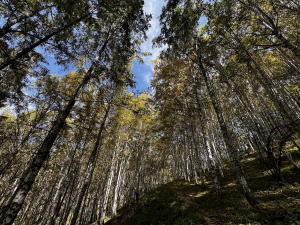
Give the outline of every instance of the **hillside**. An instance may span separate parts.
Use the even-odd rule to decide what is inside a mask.
[[[282,188],[277,184],[257,158],[252,156],[243,162],[249,178],[249,182],[260,204],[252,208],[247,202],[243,194],[240,186],[236,180],[230,166],[227,167],[225,177],[222,181],[222,198],[217,198],[214,192],[212,180],[206,176],[206,182],[207,188],[203,191],[200,185],[195,185],[194,182],[189,183],[182,180],[174,181],[168,184],[162,185],[144,196],[140,201],[132,205],[131,207],[127,206],[118,211],[118,215],[104,224],[108,225],[112,225],[164,224],[180,225],[185,224],[296,224],[300,224],[300,177],[298,172],[289,163],[285,157],[282,170],[286,183]],[[294,151],[293,156],[299,163],[300,159],[299,151]]]
[[[300,0],[102,0],[5,0],[0,2],[0,225],[61,225],[146,224],[300,224],[300,28]]]

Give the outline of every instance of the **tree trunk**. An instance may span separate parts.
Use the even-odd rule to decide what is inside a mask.
[[[196,155],[197,159],[199,163],[198,166],[199,164],[199,171],[200,175],[201,187],[203,191],[205,188],[205,184],[203,174],[202,168],[202,164],[203,164],[201,159],[199,155],[198,146],[198,144],[195,137],[195,133],[194,129],[195,129],[193,125],[192,130],[192,137],[194,144]]]
[[[107,210],[109,196],[111,188],[112,182],[114,176],[116,159],[118,156],[119,148],[119,144],[118,142],[116,148],[114,151],[112,159],[111,168],[110,172],[106,186],[104,194],[103,205],[102,203],[101,211],[100,216],[101,214],[100,220],[100,224],[102,225],[104,222],[106,214],[106,210]]]
[[[125,160],[125,156],[121,161],[119,168],[119,170],[117,180],[116,187],[115,185],[114,197],[112,209],[113,215],[115,216],[117,212],[118,200],[119,193],[119,189],[121,185],[123,173],[123,164]]]
[[[289,50],[294,53],[294,55],[300,59],[300,49],[296,46],[291,43],[283,36],[278,27],[274,22],[270,16],[268,15],[259,7],[251,0],[248,0],[249,5],[240,0],[237,0],[244,5],[259,17],[264,25],[272,32],[272,34],[276,36],[281,43],[281,46]]]
[[[8,20],[5,24],[0,30],[0,38],[1,38],[5,35],[11,31],[11,29],[9,29],[18,23],[19,23],[23,20],[25,20],[37,15],[39,15],[40,12],[44,10],[49,9],[55,6],[53,5],[51,5],[43,8],[39,8],[34,11],[31,11],[30,14],[26,15],[25,13],[24,15],[17,18],[16,19]]]
[[[217,116],[218,123],[219,123],[225,144],[231,158],[232,162],[233,162],[235,171],[238,179],[243,188],[244,193],[248,202],[252,206],[256,205],[258,203],[248,185],[248,184],[244,170],[241,164],[236,150],[233,145],[227,126],[226,126],[221,107],[218,98],[216,94],[211,80],[210,79],[208,74],[203,65],[200,53],[199,52],[198,58],[199,56],[198,65],[199,67],[205,82],[211,100],[216,114]]]
[[[58,116],[51,129],[38,150],[31,163],[24,172],[17,187],[17,190],[11,198],[9,202],[5,207],[6,211],[4,216],[2,220],[2,225],[11,225],[17,216],[18,213],[21,208],[26,197],[28,193],[31,189],[36,177],[38,174],[43,164],[49,156],[51,149],[54,143],[62,128],[64,127],[66,118],[68,117],[72,109],[76,102],[76,98],[80,92],[83,87],[88,83],[92,76],[92,73],[97,62],[99,58],[97,56],[93,63],[84,77],[81,83],[77,88],[74,94],[68,103],[66,107]],[[107,39],[102,47],[100,53],[105,49],[108,42]]]
[[[68,29],[69,28],[84,20],[86,18],[92,14],[90,13],[89,13],[85,15],[72,22],[72,23],[65,26],[57,30],[46,36],[30,46],[24,49],[13,57],[4,61],[4,62],[0,64],[0,71],[4,69],[8,66],[13,64],[20,58],[27,55],[29,53],[34,49],[43,43],[47,42],[48,40],[61,32]]]
[[[103,132],[106,120],[107,119],[110,108],[110,103],[107,108],[102,122],[97,136],[97,139],[92,152],[90,156],[86,170],[86,177],[83,185],[80,192],[77,203],[74,210],[72,219],[70,225],[75,225],[82,202],[86,191],[87,190],[92,178],[94,170],[96,164],[96,160],[98,153],[98,147],[99,149],[101,143],[102,133]]]
[[[201,134],[203,141],[204,148],[206,153],[208,157],[208,163],[211,170],[211,174],[214,180],[216,190],[216,194],[217,196],[221,196],[221,187],[217,176],[216,169],[214,164],[213,159],[209,145],[209,143],[207,137],[207,131],[205,122],[202,114],[201,109],[200,103],[198,95],[197,88],[200,84],[200,83],[197,77],[196,79],[195,94],[197,105],[199,119],[201,124],[200,123],[201,129]]]

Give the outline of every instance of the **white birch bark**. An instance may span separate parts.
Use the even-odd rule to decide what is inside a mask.
[[[114,216],[116,215],[117,211],[118,202],[119,192],[120,187],[122,182],[123,170],[123,164],[125,160],[125,157],[122,158],[124,159],[122,159],[120,164],[119,169],[117,180],[116,186],[115,187],[113,203],[112,210]]]
[[[108,179],[105,190],[104,194],[103,201],[101,208],[100,219],[100,223],[101,225],[103,224],[105,219],[107,206],[110,192],[113,178],[114,177],[116,160],[119,150],[119,144],[118,142],[114,151],[112,161],[111,168]]]

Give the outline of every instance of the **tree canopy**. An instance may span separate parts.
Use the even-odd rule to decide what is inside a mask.
[[[41,1],[29,0],[23,1],[5,0],[0,3],[0,108],[4,110],[0,118],[0,223],[5,225],[18,224],[39,224],[48,225],[104,223],[107,216],[114,216],[120,207],[131,204],[159,185],[181,179],[206,187],[206,177],[211,177],[215,194],[219,199],[223,194],[222,180],[226,177],[225,166],[229,161],[249,205],[253,206],[260,204],[248,181],[252,179],[240,160],[252,156],[257,157],[281,187],[287,183],[282,173],[282,164],[284,157],[299,174],[299,165],[288,149],[294,147],[300,151],[300,6],[297,1],[273,0],[256,1],[248,0],[213,0],[209,1],[181,0],[168,0],[159,18],[161,29],[160,34],[153,41],[153,47],[165,46],[158,58],[153,61],[154,72],[150,90],[135,93],[128,91],[135,86],[132,63],[148,54],[141,52],[141,45],[147,38],[151,17],[144,12],[144,0],[69,1],[53,0]],[[58,65],[70,71],[63,75],[50,74],[48,66],[50,54]],[[9,113],[4,106],[13,106],[16,113]],[[203,27],[199,22],[201,17],[207,20]]]

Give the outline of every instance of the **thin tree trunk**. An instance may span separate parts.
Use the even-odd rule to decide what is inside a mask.
[[[4,214],[5,214],[2,220],[2,225],[11,225],[17,216],[18,213],[21,208],[28,193],[31,189],[36,177],[38,174],[43,164],[49,156],[51,149],[54,143],[62,128],[64,127],[66,118],[68,117],[72,109],[76,102],[76,98],[83,87],[88,83],[92,76],[92,73],[97,62],[100,57],[96,57],[96,58],[88,71],[84,77],[81,83],[77,88],[74,94],[68,103],[66,107],[61,113],[53,124],[51,129],[38,150],[33,159],[31,164],[27,168],[24,172],[17,187],[17,190],[11,198],[9,202],[5,207]],[[105,49],[108,42],[107,39],[102,47],[100,53]]]
[[[234,147],[233,143],[232,143],[230,135],[224,119],[223,114],[218,98],[216,94],[211,80],[210,79],[208,74],[203,65],[202,60],[200,53],[199,52],[198,57],[199,57],[198,64],[199,67],[205,82],[211,100],[216,114],[217,115],[217,119],[220,126],[225,143],[230,156],[232,161],[233,162],[235,171],[238,179],[243,188],[244,193],[248,202],[252,206],[256,205],[258,203],[255,198],[250,188],[249,188],[245,173],[241,163],[238,157],[237,151]]]
[[[202,138],[205,151],[208,157],[208,162],[209,166],[211,169],[211,174],[214,180],[216,190],[216,194],[217,196],[221,196],[221,187],[217,176],[216,169],[214,164],[213,159],[209,145],[209,142],[207,138],[207,131],[205,122],[202,114],[201,109],[200,103],[197,90],[197,85],[198,87],[200,83],[197,77],[196,80],[195,93],[198,111],[198,116],[201,124],[200,124],[202,132],[201,133]]]
[[[119,189],[121,185],[123,173],[123,164],[125,159],[125,155],[124,157],[121,161],[119,168],[119,170],[117,180],[116,187],[115,185],[114,197],[112,209],[113,215],[115,216],[117,212],[118,200],[119,193]]]
[[[274,22],[270,16],[268,15],[259,7],[251,0],[248,0],[249,5],[240,0],[237,0],[244,5],[259,17],[264,25],[271,31],[273,35],[274,35],[280,40],[281,44],[281,46],[289,50],[294,53],[294,55],[300,59],[300,49],[296,46],[291,43],[284,37],[279,29],[279,28]]]
[[[52,187],[47,199],[44,203],[42,210],[42,211],[39,212],[39,215],[37,219],[36,220],[35,224],[41,224],[42,219],[45,217],[45,213],[48,207],[51,207],[51,202],[52,196],[55,188],[56,180],[54,184]]]
[[[108,116],[109,111],[111,107],[109,103],[108,108],[107,108],[102,122],[98,133],[96,142],[94,146],[94,148],[90,156],[87,167],[86,172],[86,177],[83,185],[80,192],[76,206],[74,210],[72,219],[70,225],[75,225],[78,215],[80,209],[86,190],[87,190],[92,178],[94,170],[96,164],[96,160],[99,146],[100,146],[102,137],[102,133],[104,129],[105,123]]]
[[[287,151],[282,150],[282,153],[283,151],[284,155],[286,155],[286,156],[290,162],[295,168],[299,170],[300,168],[297,164],[292,158],[292,155],[291,154],[286,152]]]
[[[13,64],[20,58],[26,55],[41,44],[46,42],[51,38],[65,30],[66,30],[71,27],[82,21],[91,15],[91,13],[89,13],[85,15],[72,22],[72,23],[65,26],[57,30],[46,36],[30,46],[24,49],[13,57],[4,61],[4,62],[0,64],[0,71],[4,69],[8,66]]]
[[[199,155],[198,148],[198,144],[195,137],[195,133],[194,129],[195,129],[193,125],[192,130],[192,137],[194,144],[196,155],[197,159],[199,163],[198,162],[199,168],[200,178],[202,190],[206,189],[205,188],[205,184],[203,175],[202,166],[202,160]]]
[[[32,198],[28,204],[25,210],[24,211],[19,223],[20,224],[22,224],[24,219],[27,218],[27,213],[28,211],[31,207],[33,203],[34,199],[34,197],[32,197]]]
[[[113,177],[114,177],[115,169],[116,158],[118,157],[119,148],[119,144],[118,142],[116,148],[114,151],[112,161],[111,168],[108,180],[106,186],[104,194],[103,205],[102,203],[100,222],[101,225],[103,224],[105,219],[108,203],[109,195],[111,188]]]
[[[75,185],[76,175],[78,175],[78,172],[80,164],[76,164],[72,174],[74,174],[73,179],[71,179],[72,177],[71,168],[75,161],[75,155],[77,151],[77,149],[81,143],[81,140],[82,139],[78,140],[72,155],[70,164],[69,165],[68,169],[63,182],[64,183],[64,187],[70,180],[71,184],[66,186],[63,197],[59,196],[57,204],[55,208],[52,216],[49,225],[55,225],[56,220],[60,217],[59,212],[65,200],[66,197],[67,199],[65,204],[65,208],[64,212],[66,212],[69,210],[65,210],[69,207],[69,203],[71,202],[71,198]],[[92,125],[91,123],[88,130],[86,133],[84,142],[82,147],[81,148],[82,150],[86,148],[85,147],[88,141],[89,133],[91,130]],[[82,156],[83,152],[84,151],[80,151],[80,155],[78,156],[79,160]],[[68,198],[67,196],[69,188],[71,188],[70,191],[70,197]],[[81,131],[79,135],[80,138],[83,134]],[[64,221],[63,217],[60,222]]]
[[[81,209],[80,215],[79,217],[78,224],[83,224],[83,215],[85,212],[88,199],[89,192],[85,195]]]
[[[34,11],[33,11],[29,14],[28,15],[24,14],[24,15],[17,18],[16,19],[8,20],[5,24],[0,30],[0,38],[1,38],[5,35],[11,31],[11,29],[9,29],[18,23],[19,23],[23,20],[25,20],[32,17],[36,15],[39,15],[39,11],[40,12],[47,9],[54,7],[54,5],[51,5],[44,8],[40,8]]]

